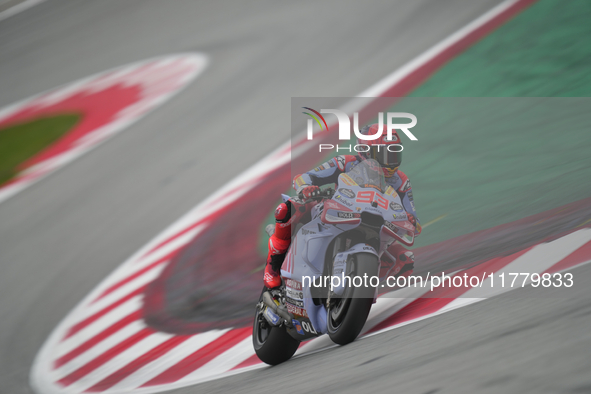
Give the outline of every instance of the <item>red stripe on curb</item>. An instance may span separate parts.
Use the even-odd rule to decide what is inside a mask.
[[[149,328],[145,328],[136,333],[94,359],[58,381],[58,383],[64,386],[68,386],[82,378],[94,370],[98,368],[121,353],[151,335],[155,333],[155,331]]]
[[[139,320],[142,316],[142,311],[140,310],[134,312],[115,323],[106,329],[102,331],[68,353],[58,359],[54,363],[54,369],[56,369],[83,353],[121,329],[135,321]]]
[[[64,338],[65,340],[87,326],[91,324],[117,307],[121,305],[129,300],[134,297],[141,294],[145,290],[146,286],[144,285],[120,299],[80,322],[71,327]]]
[[[178,346],[191,337],[192,336],[176,336],[167,340],[135,360],[105,378],[90,388],[85,391],[90,392],[98,392],[106,390],[110,388],[146,365],[162,356]]]
[[[159,265],[166,262],[171,259],[174,255],[180,249],[176,249],[165,256],[161,258],[141,269],[129,276],[121,280],[108,288],[100,294],[97,298],[92,301],[93,303],[104,297],[119,288],[137,278]]]
[[[214,341],[203,347],[144,384],[140,387],[145,387],[170,383],[175,382],[201,367],[205,364],[251,335],[252,331],[251,327],[235,329],[226,333]]]

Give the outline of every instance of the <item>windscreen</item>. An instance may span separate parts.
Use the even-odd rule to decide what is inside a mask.
[[[383,169],[377,161],[370,159],[368,160],[363,160],[352,169],[352,170],[346,174],[353,179],[361,188],[373,188],[378,190],[383,193],[387,187],[383,173]]]

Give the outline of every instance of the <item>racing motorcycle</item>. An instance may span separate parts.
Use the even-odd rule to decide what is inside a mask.
[[[395,190],[385,182],[383,171],[375,160],[363,160],[350,171],[339,176],[336,190],[330,189],[322,190],[317,197],[304,201],[299,197],[283,196],[284,201],[290,201],[297,213],[306,212],[295,229],[295,236],[287,252],[281,269],[282,285],[271,290],[264,288],[257,304],[253,329],[253,343],[256,354],[264,362],[271,365],[279,364],[291,358],[302,341],[326,334],[337,344],[344,345],[354,341],[362,330],[377,295],[379,281],[369,279],[378,277],[381,255],[395,241],[411,247],[414,242],[414,227],[408,220],[400,198]],[[312,204],[312,209],[306,209],[306,204]]]

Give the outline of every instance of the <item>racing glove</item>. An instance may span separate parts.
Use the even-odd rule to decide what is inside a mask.
[[[420,234],[422,230],[422,226],[421,225],[412,214],[407,214],[408,219],[415,227],[415,235],[419,235]]]
[[[415,227],[416,229],[415,236],[418,235],[422,232],[422,227],[420,223],[418,222],[417,222]]]

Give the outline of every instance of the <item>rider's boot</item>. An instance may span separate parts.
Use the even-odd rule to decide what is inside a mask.
[[[264,283],[267,288],[271,289],[281,285],[280,269],[285,257],[288,248],[291,242],[291,221],[290,223],[291,213],[287,204],[283,203],[277,207],[275,214],[275,230],[269,239],[268,248],[269,250],[267,258],[267,262],[264,273]]]
[[[281,266],[285,258],[285,253],[280,254],[275,255],[271,254],[268,257],[267,262],[264,273],[264,283],[267,288],[271,289],[277,287],[281,285],[281,281],[280,272]]]

